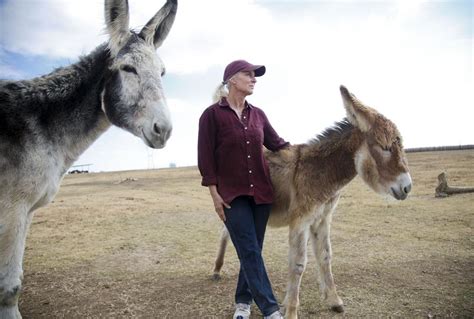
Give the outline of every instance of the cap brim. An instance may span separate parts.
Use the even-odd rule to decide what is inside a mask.
[[[255,77],[259,77],[265,74],[266,70],[266,67],[263,65],[249,65],[249,66],[241,70],[242,71],[254,71],[255,73]]]
[[[258,77],[259,77],[265,74],[266,70],[266,67],[262,65],[258,65],[254,67],[257,67],[255,68],[254,68],[255,76]]]

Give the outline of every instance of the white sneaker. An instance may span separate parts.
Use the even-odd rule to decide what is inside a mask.
[[[236,309],[234,314],[233,319],[249,319],[251,313],[249,304],[239,303],[235,306]]]
[[[283,319],[283,317],[281,313],[279,312],[281,311],[275,311],[275,312],[268,316],[265,316],[264,319]]]

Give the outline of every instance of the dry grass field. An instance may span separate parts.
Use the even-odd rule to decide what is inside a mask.
[[[66,176],[55,200],[47,207],[37,211],[28,237],[24,263],[25,275],[20,307],[24,318],[231,318],[233,311],[233,297],[238,269],[238,261],[232,246],[228,247],[222,281],[213,282],[211,276],[221,225],[215,214],[207,189],[201,186],[198,169],[184,168],[73,175]],[[474,186],[474,150],[408,154],[414,185],[412,193],[406,201],[399,202],[376,195],[357,178],[345,189],[332,223],[333,270],[339,293],[346,306],[344,314],[334,314],[320,301],[314,257],[310,256],[302,284],[300,318],[474,318],[474,193],[439,199],[434,197],[438,173],[445,171],[452,186]],[[287,273],[287,229],[269,229],[264,249],[266,263],[278,300],[283,300]],[[262,318],[254,306],[252,318]]]

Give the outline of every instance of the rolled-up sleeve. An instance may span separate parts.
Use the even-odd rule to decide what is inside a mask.
[[[201,185],[206,186],[213,185],[217,185],[216,162],[215,157],[216,135],[216,129],[213,115],[210,109],[207,109],[201,116],[199,121],[198,144],[198,165],[202,178]]]
[[[266,148],[274,152],[275,152],[281,149],[290,145],[290,143],[285,141],[284,139],[279,136],[271,125],[268,119],[265,114],[263,114],[264,118],[264,143],[263,143]]]

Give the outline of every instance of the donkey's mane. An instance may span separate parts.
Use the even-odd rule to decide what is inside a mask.
[[[322,150],[329,147],[333,148],[334,144],[339,142],[344,139],[349,135],[350,135],[354,127],[348,120],[349,119],[345,118],[344,119],[336,123],[332,126],[326,129],[321,133],[307,143],[308,146],[314,146]]]
[[[78,62],[64,67],[60,67],[48,74],[28,80],[14,81],[5,81],[3,87],[0,87],[0,91],[8,92],[12,99],[10,102],[14,103],[16,107],[27,107],[27,105],[33,103],[37,106],[42,106],[45,101],[49,103],[59,100],[63,102],[70,99],[74,99],[80,96],[84,96],[84,92],[88,89],[90,85],[96,86],[101,80],[103,76],[104,67],[106,67],[109,54],[106,44],[102,44],[89,54],[80,57]],[[19,105],[20,101],[22,105]]]
[[[110,54],[106,44],[102,44],[88,55],[80,57],[79,61],[71,65],[59,68],[48,74],[30,80],[14,81],[0,81],[0,137],[4,137],[19,146],[22,138],[26,138],[26,134],[33,134],[38,127],[33,128],[30,123],[32,119],[45,131],[49,131],[53,135],[58,135],[52,131],[64,130],[60,123],[70,123],[69,127],[74,127],[71,121],[78,121],[82,123],[86,132],[94,126],[97,120],[97,115],[100,111],[100,91],[103,85],[104,72],[107,68],[108,59]]]
[[[59,99],[63,101],[76,94],[84,94],[85,86],[89,84],[96,85],[102,78],[104,69],[107,65],[107,61],[109,57],[109,51],[106,45],[102,44],[89,54],[84,56],[81,56],[77,62],[67,66],[57,68],[51,73],[29,80],[13,82],[5,87],[14,91],[15,86],[25,100],[26,104],[32,100],[39,100],[48,99],[50,102]]]

